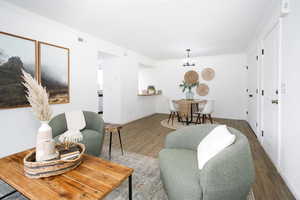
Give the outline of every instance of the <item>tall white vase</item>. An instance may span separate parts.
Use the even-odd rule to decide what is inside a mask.
[[[41,121],[41,125],[39,129],[38,130],[36,142],[36,161],[41,161],[53,159],[57,157],[58,155],[55,149],[55,144],[52,138],[52,128],[48,125],[48,121]]]

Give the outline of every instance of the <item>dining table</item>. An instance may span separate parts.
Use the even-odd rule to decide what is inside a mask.
[[[193,117],[196,109],[197,113],[198,112],[202,110],[207,102],[207,100],[199,99],[181,99],[179,100],[175,100],[175,104],[176,102],[179,106],[179,113],[180,119],[185,118],[186,120],[186,124],[188,125],[191,123],[195,123],[197,122],[193,121]],[[189,118],[191,119],[188,119]]]

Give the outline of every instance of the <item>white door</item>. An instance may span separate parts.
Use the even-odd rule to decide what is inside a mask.
[[[278,86],[279,56],[279,23],[267,34],[263,40],[263,45],[264,51],[262,69],[262,92],[264,93],[262,97],[262,109],[263,131],[263,146],[265,150],[273,162],[278,168],[279,148],[279,137],[278,114]]]
[[[248,93],[248,121],[252,129],[255,133],[257,136],[257,127],[258,117],[257,113],[258,109],[258,93],[257,95],[258,89],[258,67],[257,52],[256,50],[251,53],[250,54],[248,58],[248,87],[247,85]]]

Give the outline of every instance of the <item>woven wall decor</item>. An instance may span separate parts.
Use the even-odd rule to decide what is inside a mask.
[[[193,70],[189,70],[191,71],[186,72],[184,76],[184,79],[186,83],[191,84],[197,83],[199,79],[199,76],[197,72]]]
[[[208,85],[207,85],[203,83],[199,84],[196,90],[198,95],[200,96],[204,96],[208,95],[209,91],[209,89]]]
[[[202,73],[202,78],[207,81],[208,81],[212,80],[215,76],[215,71],[211,68],[206,68],[202,71],[201,75]]]

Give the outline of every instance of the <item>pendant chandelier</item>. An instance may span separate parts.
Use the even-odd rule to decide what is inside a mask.
[[[195,62],[194,64],[190,56],[191,49],[190,51],[190,49],[186,49],[187,55],[185,59],[184,60],[183,66],[186,67],[191,66],[195,66]]]

